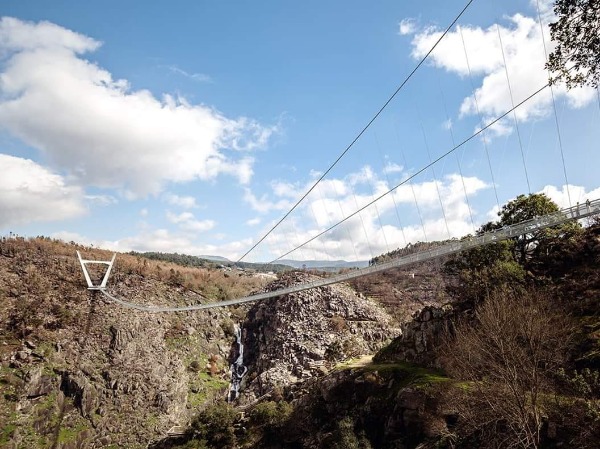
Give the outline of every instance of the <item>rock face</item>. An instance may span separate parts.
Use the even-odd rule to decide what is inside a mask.
[[[396,323],[376,303],[356,294],[351,288],[343,285],[335,285],[305,291],[258,303],[251,308],[244,324],[245,362],[249,369],[243,396],[247,401],[262,395],[274,389],[304,380],[326,371],[332,363],[362,354],[371,354],[399,333]],[[317,279],[307,273],[297,272],[286,275],[268,286],[266,291],[272,291]]]
[[[151,314],[122,308],[104,300],[99,293],[86,290],[73,246],[42,240],[0,240],[0,391],[0,448],[51,447],[58,449],[116,447],[143,448],[150,442],[166,435],[173,426],[183,425],[214,397],[225,397],[229,378],[226,360],[233,340],[230,334],[232,309],[214,309],[195,313]],[[167,282],[156,275],[158,267],[126,255],[120,255],[111,278],[111,293],[141,303],[181,305],[203,301],[195,291]],[[202,369],[210,360],[214,361],[210,371]]]
[[[412,320],[402,324],[402,333],[387,346],[374,356],[374,362],[387,362],[406,361],[429,367],[439,368],[438,356],[435,350],[443,340],[444,336],[453,329],[453,320],[457,318],[458,311],[448,304],[442,307],[429,306],[414,314]],[[460,315],[464,318],[471,316],[469,311],[462,311]]]
[[[357,447],[390,448],[437,447],[427,444],[429,440],[436,441],[440,436],[448,432],[445,413],[438,402],[435,388],[422,388],[427,383],[415,381],[414,376],[401,370],[389,369],[381,371],[365,371],[361,369],[351,369],[334,372],[322,379],[310,379],[304,388],[306,392],[294,402],[296,412],[295,417],[302,421],[290,420],[279,437],[284,444],[275,447],[343,447],[335,445],[342,440],[348,441],[348,431],[358,436]],[[343,432],[339,425],[350,420],[350,426]]]

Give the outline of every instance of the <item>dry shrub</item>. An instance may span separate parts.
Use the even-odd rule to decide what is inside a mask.
[[[330,318],[330,322],[332,329],[336,332],[340,332],[344,331],[347,327],[347,325],[346,321],[344,317],[338,315],[334,315],[334,316]]]
[[[528,292],[519,296],[508,293],[499,293],[489,298],[476,309],[474,320],[456,325],[454,338],[447,343],[442,351],[442,363],[446,371],[456,379],[462,381],[459,387],[448,390],[447,400],[458,416],[458,433],[463,439],[476,441],[480,447],[518,447],[523,448],[540,447],[543,420],[554,391],[552,380],[559,367],[564,364],[572,333],[572,326],[569,320],[547,296],[533,292]]]

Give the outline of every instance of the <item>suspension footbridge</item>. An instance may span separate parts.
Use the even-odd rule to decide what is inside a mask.
[[[127,308],[152,313],[197,311],[220,307],[225,307],[274,298],[307,290],[334,284],[384,271],[454,254],[481,246],[492,244],[534,232],[570,221],[583,219],[600,213],[600,199],[571,207],[476,236],[467,237],[461,240],[454,241],[429,249],[417,252],[382,263],[352,271],[274,291],[261,293],[239,298],[216,302],[178,307],[151,306],[130,302],[120,298],[108,292],[106,286],[107,274],[99,285],[93,285],[85,266],[88,263],[100,263],[109,265],[108,273],[114,261],[115,257],[110,262],[83,260],[78,251],[78,256],[88,284],[88,289],[98,291],[112,302]]]
[[[387,270],[450,255],[481,246],[495,243],[574,220],[579,220],[600,213],[600,199],[572,204],[583,197],[572,197],[566,163],[567,146],[563,144],[555,95],[556,86],[548,73],[547,83],[527,92],[512,82],[500,26],[496,25],[498,41],[495,45],[502,51],[497,63],[502,65],[508,89],[503,104],[511,106],[494,116],[484,116],[480,109],[477,90],[473,84],[471,67],[478,64],[469,54],[459,20],[475,1],[469,0],[447,28],[435,35],[431,46],[392,94],[331,164],[325,168],[288,209],[236,262],[240,262],[261,245],[267,244],[268,239],[287,245],[270,264],[274,263],[295,252],[320,245],[319,249],[327,254],[328,248],[318,242],[321,237],[337,233],[336,242],[345,231],[348,237],[346,243],[354,249],[359,244],[370,246],[370,239],[384,240],[389,249],[389,243],[396,245],[400,238],[389,238],[385,230],[393,227],[384,223],[381,211],[395,209],[398,222],[396,237],[401,235],[404,245],[408,244],[397,203],[400,199],[399,191],[411,192],[425,241],[430,242],[414,182],[421,176],[431,175],[430,183],[434,186],[443,222],[448,235],[444,243],[381,263],[286,288],[223,301],[175,307],[138,304],[121,298],[110,292],[107,286],[108,277],[114,261],[97,261],[87,260],[78,255],[89,289],[98,291],[109,300],[124,307],[147,312],[183,312],[230,306],[268,299],[341,282]],[[479,118],[474,132],[469,131],[466,138],[456,139],[448,116],[448,128],[453,145],[447,150],[432,155],[423,123],[420,124],[428,160],[394,185],[386,175],[385,189],[375,189],[371,184],[371,195],[364,195],[360,206],[355,193],[351,192],[356,207],[347,213],[340,200],[335,181],[326,179],[333,170],[368,133],[411,80],[449,37],[463,44],[465,72],[471,84],[471,96],[467,98]],[[436,166],[446,164],[451,155],[455,157],[464,196],[463,201],[475,232],[474,208],[466,184],[464,156],[466,145],[480,146],[479,155],[489,170],[490,183],[481,182],[493,189],[495,208],[500,209],[498,170],[494,171],[491,154],[489,133],[505,130],[509,120],[516,131],[519,152],[512,157],[510,175],[505,177],[505,184],[513,184],[518,165],[521,164],[526,184],[522,188],[531,194],[536,176],[538,186],[545,173],[532,173],[532,169],[545,167],[540,161],[527,162],[527,149],[521,136],[523,118],[539,107],[538,101],[543,94],[549,99],[556,129],[557,166],[562,178],[569,207],[496,230],[459,239],[456,232],[451,237],[449,218],[450,211],[441,191]],[[323,207],[335,208],[335,201],[325,202],[320,187],[326,180],[331,183],[340,213],[337,219],[322,223],[309,235],[303,234],[295,228],[299,221],[292,216],[303,206],[312,212],[316,222],[318,222],[312,203],[306,206],[314,196],[318,196]],[[87,264],[102,263],[108,266],[107,273],[99,284],[93,284],[87,271]],[[366,211],[372,214],[372,223],[379,223],[379,229],[370,235],[361,216]],[[542,19],[538,6],[537,16],[539,21],[541,48],[547,61],[547,52]],[[362,227],[364,236],[360,242],[353,239],[348,226]],[[440,96],[447,116],[444,92],[440,88]],[[283,230],[286,223],[292,231],[286,234]],[[600,94],[596,91],[599,112],[600,108]],[[373,132],[374,141],[379,145],[378,135]],[[514,189],[504,197],[514,197]],[[549,161],[549,155],[544,152],[545,163]],[[336,216],[328,209],[326,216]],[[529,112],[524,112],[522,108],[529,108]],[[457,207],[455,201],[450,207]]]

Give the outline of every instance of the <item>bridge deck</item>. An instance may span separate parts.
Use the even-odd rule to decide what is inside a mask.
[[[252,295],[240,298],[210,303],[176,307],[150,306],[128,302],[118,298],[107,292],[105,288],[96,288],[105,296],[112,301],[125,307],[148,312],[179,312],[201,310],[234,305],[263,300],[337,283],[387,270],[449,255],[480,246],[505,240],[573,220],[581,219],[600,213],[600,199],[591,202],[574,206],[566,209],[509,226],[471,238],[454,241],[438,247],[394,259],[383,263],[303,284],[296,285],[285,289]]]

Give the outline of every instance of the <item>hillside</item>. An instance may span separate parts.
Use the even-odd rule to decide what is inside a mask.
[[[328,286],[238,308],[160,315],[121,309],[85,289],[75,250],[81,250],[87,257],[108,258],[111,253],[45,239],[2,239],[0,246],[1,347],[0,448],[68,448],[88,447],[219,448],[434,448],[504,447],[499,442],[529,437],[529,443],[516,447],[593,447],[600,435],[600,224],[592,221],[587,229],[571,225],[535,236],[539,240],[523,264],[515,258],[521,253],[516,242],[503,242],[462,253],[453,258],[359,279],[350,285]],[[301,271],[284,274],[270,284],[259,274],[176,265],[135,255],[118,255],[109,289],[118,296],[146,304],[187,304],[225,299],[255,291],[272,290],[311,280],[314,274]],[[229,384],[229,365],[237,356],[233,323],[241,323],[247,373],[241,383],[241,397],[231,405],[224,401]],[[511,349],[490,358],[500,348]]]
[[[449,303],[424,307],[402,326],[402,334],[376,354],[372,362],[367,358],[339,362],[303,379],[294,379],[273,389],[259,390],[264,396],[239,408],[217,403],[200,413],[183,436],[158,442],[152,448],[254,448],[285,449],[308,448],[391,448],[596,448],[600,437],[600,268],[600,223],[592,221],[587,229],[571,223],[536,234],[537,242],[521,265],[517,258],[522,253],[517,241],[503,242],[462,253],[447,261],[437,275],[452,281],[446,286]],[[287,315],[270,308],[268,321],[286,323],[282,328],[288,329]],[[289,341],[282,337],[269,351],[283,351]],[[254,358],[264,364],[270,361],[263,348]]]
[[[350,287],[332,286],[253,306],[171,314],[151,314],[120,308],[97,293],[87,290],[76,254],[77,249],[87,259],[106,260],[113,256],[110,252],[43,238],[5,238],[0,241],[0,388],[0,447],[12,448],[141,447],[182,431],[204,409],[215,401],[225,398],[230,379],[229,366],[235,353],[234,323],[243,323],[248,350],[249,382],[267,378],[262,373],[273,369],[300,383],[314,376],[319,377],[334,364],[361,353],[373,353],[398,333],[398,323],[373,301],[356,294]],[[146,258],[138,254],[118,254],[109,282],[109,292],[133,302],[158,305],[180,305],[227,299],[262,290],[272,278],[249,271],[231,271],[195,266],[177,258],[179,264]],[[307,273],[295,273],[266,287],[272,289],[312,277]],[[245,394],[248,401],[261,394],[266,385],[262,380],[259,388],[249,386]],[[280,341],[289,341],[286,351],[278,350]],[[287,363],[288,357],[295,357],[296,363]]]
[[[96,293],[87,291],[75,249],[90,258],[109,259],[110,253],[41,238],[28,240],[12,238],[0,240],[0,388],[0,448],[145,447],[149,441],[165,435],[174,426],[185,425],[198,409],[216,397],[224,397],[229,381],[229,352],[233,341],[232,326],[245,311],[233,309],[217,309],[203,312],[160,315],[122,309],[104,300]],[[239,273],[229,275],[215,270],[185,268],[168,263],[151,261],[137,256],[119,254],[109,283],[112,292],[136,302],[159,304],[186,304],[224,299],[257,290],[266,282],[261,278]]]
[[[246,270],[250,270],[264,272],[275,272],[290,271],[292,267],[281,263],[273,264],[269,264],[245,262],[233,262],[223,257],[217,256],[193,256],[184,254],[172,253],[150,252],[139,253],[131,252],[130,255],[138,256],[152,260],[168,262],[187,267],[212,268],[234,268]]]

